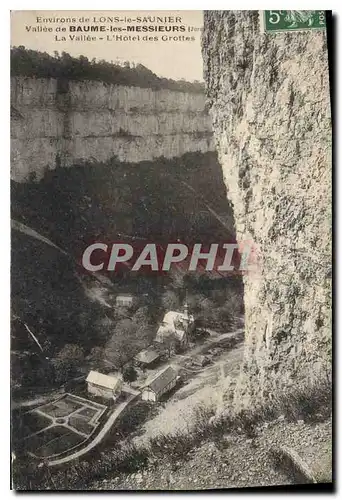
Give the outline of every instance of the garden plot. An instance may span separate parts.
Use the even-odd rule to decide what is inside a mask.
[[[24,437],[25,449],[32,455],[38,458],[43,458],[54,457],[71,449],[85,441],[94,433],[100,422],[100,418],[107,410],[106,406],[69,394],[65,394],[60,398],[48,404],[43,405],[32,410],[23,415],[22,422],[22,428],[25,429]]]

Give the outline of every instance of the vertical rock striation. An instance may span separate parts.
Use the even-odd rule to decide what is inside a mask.
[[[320,31],[267,34],[260,32],[258,11],[207,11],[205,15],[205,22],[202,45],[207,93],[216,144],[229,198],[233,204],[238,240],[252,239],[259,249],[262,259],[259,277],[245,276],[246,343],[245,361],[238,390],[238,400],[261,397],[328,369],[330,365],[331,323],[331,123],[326,32]]]
[[[26,182],[33,177],[41,179],[46,171],[62,167],[71,167],[77,163],[88,162],[98,163],[107,161],[116,156],[120,161],[136,163],[146,160],[153,160],[162,156],[169,158],[179,157],[190,152],[204,153],[214,150],[210,120],[205,107],[205,96],[201,93],[189,93],[165,89],[157,90],[108,84],[98,81],[70,81],[59,79],[50,79],[23,77],[11,77],[11,178],[18,182]]]

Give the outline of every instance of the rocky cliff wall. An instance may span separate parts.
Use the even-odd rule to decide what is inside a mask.
[[[316,31],[270,34],[260,33],[258,11],[207,11],[205,15],[204,32],[202,42],[208,102],[213,125],[215,140],[230,200],[233,204],[238,240],[251,239],[259,247],[262,263],[259,277],[245,276],[246,346],[244,367],[237,393],[237,401],[241,401],[244,393],[248,402],[252,397],[259,398],[330,369],[331,316],[331,125],[326,32]]]
[[[82,82],[53,79],[39,79],[20,77],[12,77],[11,82],[11,154],[12,178],[17,181],[25,181],[34,173],[38,180],[45,170],[60,167],[67,167],[81,161],[106,161],[116,155],[120,160],[133,163],[162,156],[169,158],[180,156],[188,152],[206,152],[214,149],[210,121],[209,117],[205,109],[205,98],[203,94],[177,92],[166,90],[156,91],[144,88],[116,86],[93,81]]]

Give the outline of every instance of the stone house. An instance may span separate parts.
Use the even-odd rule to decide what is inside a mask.
[[[159,326],[154,342],[163,343],[165,338],[170,334],[170,332],[174,335],[175,339],[184,347],[188,342],[188,335],[194,327],[194,319],[193,315],[189,314],[187,307],[185,304],[184,312],[172,311],[168,311],[164,316],[163,320]]]
[[[132,294],[128,293],[122,293],[118,295],[117,294],[115,301],[116,306],[127,307],[133,306],[132,305],[134,300],[134,296]]]
[[[139,352],[134,358],[134,364],[142,368],[150,368],[156,365],[160,357],[160,354],[151,346],[146,349]]]
[[[91,394],[108,399],[116,399],[120,395],[122,387],[122,379],[117,376],[107,375],[91,370],[88,375],[86,380],[88,389],[88,393]]]
[[[142,391],[142,400],[149,401],[158,401],[162,395],[170,391],[176,384],[178,380],[178,371],[173,366],[169,365],[168,366],[156,374],[153,378],[146,382],[144,387]]]

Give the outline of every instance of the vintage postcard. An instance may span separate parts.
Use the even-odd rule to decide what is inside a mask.
[[[11,12],[11,418],[12,488],[16,490],[190,491],[283,486],[332,487],[332,373],[331,333],[332,134],[329,65],[329,11],[186,11],[25,11]]]

